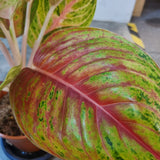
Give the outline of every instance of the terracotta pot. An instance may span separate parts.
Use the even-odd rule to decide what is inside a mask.
[[[33,144],[28,140],[26,136],[10,136],[0,133],[0,137],[6,139],[6,143],[7,142],[12,145],[14,145],[14,146],[22,151],[27,152],[34,152],[40,150],[40,149]],[[7,95],[7,92],[1,91],[0,92],[0,100],[6,93]]]
[[[40,150],[40,149],[30,142],[26,137],[27,136],[8,136],[0,133],[0,137],[4,138],[5,140],[6,138],[6,142],[12,145],[14,145],[14,146],[22,151],[27,152],[34,152]]]

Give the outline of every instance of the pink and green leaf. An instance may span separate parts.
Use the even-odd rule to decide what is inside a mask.
[[[78,28],[74,28],[58,29],[49,34],[45,38],[37,52],[34,59],[34,70],[27,68],[23,69],[11,86],[10,91],[10,98],[13,110],[20,127],[29,139],[38,146],[48,152],[62,159],[71,160],[80,160],[84,159],[89,160],[93,159],[100,160],[107,160],[119,159],[123,160],[138,159],[145,159],[149,160],[160,159],[160,69],[150,57],[150,56],[133,44],[121,37],[105,30],[90,28]]]
[[[47,33],[55,29],[60,27],[77,26],[89,26],[93,18],[96,6],[96,0],[63,0],[58,6],[55,10],[50,21],[47,29],[46,32]],[[33,4],[31,16],[32,18],[31,24],[29,32],[29,38],[28,42],[31,47],[33,46],[34,42],[37,38],[39,34],[42,27],[44,21],[51,5],[49,0],[41,0],[37,1],[34,1]],[[32,15],[35,14],[34,16]]]

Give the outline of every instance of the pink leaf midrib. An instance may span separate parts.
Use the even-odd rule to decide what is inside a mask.
[[[87,100],[97,107],[103,112],[107,115],[117,124],[122,128],[123,128],[125,132],[129,135],[137,142],[147,150],[151,153],[157,158],[160,159],[160,155],[157,153],[147,144],[139,137],[133,133],[127,128],[126,127],[126,126],[118,121],[109,111],[110,110],[105,110],[102,106],[97,103],[92,99],[85,94],[79,90],[74,86],[71,84],[70,84],[54,74],[54,76],[52,73],[52,75],[48,72],[44,71],[46,70],[42,70],[39,68],[35,67],[34,70],[42,74],[43,75],[45,75],[57,81],[62,84],[68,88],[69,88],[80,95],[85,99]]]
[[[61,26],[58,24],[62,23],[60,22],[63,21],[66,16],[69,12],[70,10],[71,12],[73,5],[78,1],[76,0],[72,0],[71,2],[66,5],[65,6],[65,7],[62,12],[60,16],[59,17],[54,19],[53,24],[46,32],[47,33],[51,31],[57,27],[57,26]]]

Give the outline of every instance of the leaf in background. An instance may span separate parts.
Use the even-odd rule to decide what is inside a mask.
[[[25,15],[26,7],[26,3],[25,1],[21,1],[18,5],[13,16],[15,17],[13,18],[14,20],[16,35],[17,37],[23,34],[24,26]],[[9,28],[9,20],[5,19],[0,19],[4,24],[5,25],[8,30]],[[0,30],[0,37],[5,37],[1,29]]]
[[[94,15],[95,10],[96,6],[96,0],[63,0],[60,4],[55,10],[49,24],[47,31],[48,32],[52,30],[60,27],[73,26],[89,26],[89,25],[91,22]],[[39,34],[44,21],[48,11],[49,11],[50,5],[50,1],[48,0],[40,0],[38,1],[34,1],[33,4],[31,15],[35,14],[35,15],[30,17],[32,17],[32,20],[29,32],[29,38],[28,42],[31,47],[33,46],[34,42],[37,38]]]
[[[21,70],[21,65],[17,65],[19,66],[16,66],[10,69],[10,70],[7,75],[5,79],[0,85],[0,90],[1,90],[13,81],[20,72]]]
[[[20,2],[20,0],[1,0],[0,3],[0,17],[6,19],[10,19],[12,15],[13,15],[15,10],[17,6]]]
[[[44,150],[62,159],[71,160],[105,160],[109,159],[132,160],[151,160],[160,159],[160,70],[153,60],[143,51],[133,44],[121,37],[105,30],[90,28],[66,28],[68,29],[54,31],[49,36],[45,38],[34,59],[35,70],[27,68],[23,69],[11,86],[10,91],[10,99],[13,110],[20,127],[31,141]]]
[[[61,1],[59,0],[49,0],[49,3],[52,5],[54,5],[58,3],[59,2]]]

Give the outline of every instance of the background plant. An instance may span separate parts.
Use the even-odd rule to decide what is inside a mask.
[[[0,88],[1,89],[13,80],[20,70],[26,66],[31,67],[32,65],[33,58],[37,49],[39,47],[44,35],[52,30],[60,27],[77,26],[87,26],[91,23],[94,13],[96,5],[96,0],[91,0],[87,1],[83,0],[55,0],[57,1],[51,0],[28,0],[24,1],[20,0],[2,0],[0,3],[1,4],[0,13],[0,28],[1,28],[0,32],[0,36],[7,38],[11,50],[10,54],[6,47],[2,41],[0,41],[0,48],[6,59],[11,67],[13,67],[7,76],[6,80],[2,84]],[[32,51],[30,59],[28,64],[26,64],[26,49],[27,43],[32,47]],[[22,48],[19,49],[16,37],[23,34]],[[21,49],[21,53],[20,52]]]

